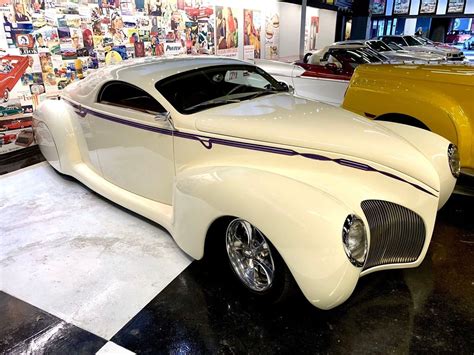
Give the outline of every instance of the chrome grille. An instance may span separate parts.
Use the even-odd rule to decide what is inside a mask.
[[[414,212],[398,204],[380,200],[365,200],[360,204],[369,224],[370,234],[370,246],[368,255],[364,270],[380,265],[399,263],[407,263],[416,261],[420,254],[424,245],[426,232],[424,223],[421,217]]]

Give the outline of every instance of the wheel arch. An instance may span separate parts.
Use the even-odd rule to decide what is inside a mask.
[[[408,125],[430,131],[432,130],[424,123],[420,120],[412,116],[406,114],[396,113],[387,113],[381,115],[374,118],[375,121],[382,121]]]

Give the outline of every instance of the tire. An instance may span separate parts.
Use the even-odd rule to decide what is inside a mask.
[[[239,218],[235,218],[230,222],[225,230],[225,252],[227,256],[227,261],[237,282],[250,293],[266,303],[274,304],[282,302],[285,300],[297,290],[296,284],[288,268],[276,249],[264,235],[264,234],[249,222]]]

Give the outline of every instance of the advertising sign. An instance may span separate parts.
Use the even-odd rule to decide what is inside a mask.
[[[419,15],[420,14],[434,14],[436,13],[437,5],[438,1],[436,0],[421,0],[420,3]]]
[[[452,13],[462,13],[464,12],[465,4],[465,0],[448,0],[447,10],[446,12],[447,14]]]
[[[258,11],[245,9],[244,12],[244,59],[256,59],[261,58],[261,45],[260,41],[261,25],[261,13]]]
[[[238,33],[238,22],[236,16],[238,10],[235,8],[219,6],[216,6],[216,23],[217,55],[232,57],[238,57],[239,36]]]
[[[270,14],[266,16],[265,23],[265,59],[278,59],[279,55],[279,35],[280,29],[279,14],[275,12]]]
[[[386,0],[374,0],[372,6],[372,14],[375,15],[384,15],[385,13],[386,4]]]
[[[393,10],[393,14],[396,15],[404,15],[409,14],[410,8],[410,0],[396,0],[394,1]]]

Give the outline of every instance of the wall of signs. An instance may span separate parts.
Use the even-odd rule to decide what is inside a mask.
[[[46,97],[56,95],[67,85],[86,76],[96,68],[136,57],[152,56],[193,55],[220,55],[244,59],[263,58],[277,59],[279,55],[279,13],[277,0],[253,1],[243,0],[22,0],[0,1],[0,153],[16,150],[33,142],[22,137],[31,133],[31,114],[40,101]]]
[[[459,14],[474,15],[474,0],[371,0],[370,9],[372,15],[380,16],[405,15],[455,15]]]

